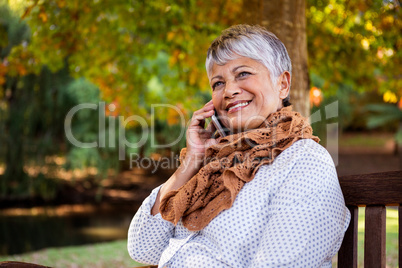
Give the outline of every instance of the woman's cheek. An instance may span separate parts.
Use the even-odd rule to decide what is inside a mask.
[[[222,98],[218,92],[214,91],[213,90],[212,97],[213,104],[216,110],[220,110],[222,107]]]
[[[215,90],[214,92],[213,90],[212,95],[212,100],[215,107],[216,107],[216,106],[218,102],[218,96]]]

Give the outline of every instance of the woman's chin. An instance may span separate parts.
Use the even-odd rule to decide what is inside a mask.
[[[232,133],[237,133],[242,132],[253,129],[259,128],[261,124],[262,124],[264,120],[251,120],[253,121],[239,122],[231,122],[227,125],[231,126],[228,128],[230,129]]]
[[[232,133],[236,134],[237,133],[243,132],[250,129],[249,127],[248,127],[244,124],[234,124],[228,129],[230,129]]]

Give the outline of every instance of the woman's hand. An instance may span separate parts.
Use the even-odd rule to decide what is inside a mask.
[[[166,182],[161,188],[159,192],[151,212],[152,215],[156,215],[159,211],[160,202],[167,193],[173,190],[177,190],[195,175],[199,170],[204,159],[205,151],[209,146],[217,143],[217,140],[211,138],[215,130],[213,124],[208,125],[207,129],[204,128],[205,123],[205,119],[213,115],[214,111],[214,107],[211,100],[202,108],[194,112],[186,132],[187,144],[187,148],[186,157],[176,171]]]
[[[212,145],[218,143],[216,139],[211,138],[216,129],[211,122],[205,130],[205,119],[212,116],[214,113],[214,107],[211,100],[203,106],[204,107],[194,112],[191,120],[187,129],[186,136],[187,142],[187,149],[186,156],[182,164],[185,166],[186,171],[198,172],[204,158],[206,148]]]

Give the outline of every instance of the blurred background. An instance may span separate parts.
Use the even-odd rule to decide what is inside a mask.
[[[168,178],[177,165],[177,155],[186,142],[182,132],[191,113],[212,98],[204,66],[206,51],[212,41],[228,26],[241,23],[259,24],[274,32],[285,43],[293,63],[291,100],[295,108],[310,119],[315,132],[334,158],[339,176],[396,170],[402,169],[402,32],[401,5],[398,0],[303,0],[287,1],[275,0],[229,1],[167,0],[158,1],[116,0],[0,0],[0,260],[19,260],[40,263],[55,267],[127,267],[139,265],[129,259],[125,246],[128,226],[133,215],[149,192]],[[397,215],[390,211],[392,233],[387,243],[388,267],[397,267],[397,223]]]

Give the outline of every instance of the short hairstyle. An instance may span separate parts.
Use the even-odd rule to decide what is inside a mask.
[[[206,67],[208,76],[215,62],[218,65],[223,65],[230,61],[240,57],[247,57],[260,62],[268,69],[271,75],[271,80],[274,86],[278,78],[284,71],[288,71],[291,75],[292,68],[291,61],[285,46],[273,33],[258,25],[253,26],[244,24],[232,26],[224,30],[220,36],[213,41],[207,52]],[[289,99],[289,95],[282,101],[285,107],[290,105]]]

